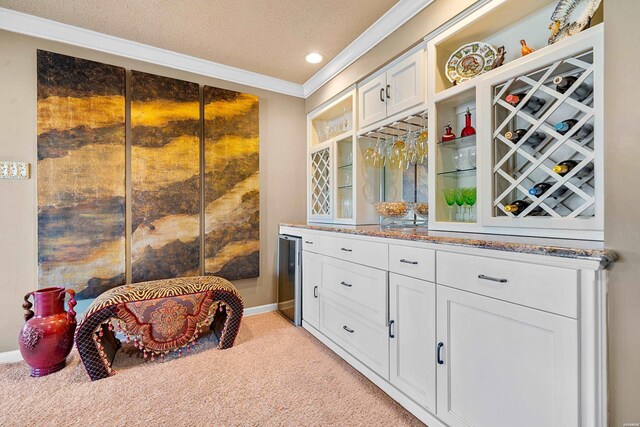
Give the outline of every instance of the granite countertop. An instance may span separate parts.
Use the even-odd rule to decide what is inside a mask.
[[[596,261],[604,268],[617,260],[617,254],[613,251],[604,248],[603,242],[595,241],[573,240],[489,234],[433,231],[426,228],[383,228],[377,225],[363,226],[353,226],[322,224],[290,224],[282,223],[281,226],[365,236],[415,241],[423,241],[431,243],[506,251]]]

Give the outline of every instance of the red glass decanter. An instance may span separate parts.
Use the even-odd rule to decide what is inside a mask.
[[[455,134],[453,134],[451,126],[449,122],[445,127],[445,133],[442,135],[441,142],[450,141],[456,138]]]
[[[471,113],[468,107],[465,114],[465,126],[461,132],[461,137],[471,136],[476,134],[476,130],[472,127],[471,122]]]

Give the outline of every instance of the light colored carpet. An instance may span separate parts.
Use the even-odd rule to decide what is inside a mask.
[[[244,318],[235,347],[223,351],[215,350],[210,339],[198,345],[192,354],[161,363],[144,361],[119,351],[114,364],[116,376],[94,382],[89,380],[74,350],[65,369],[43,378],[31,378],[26,364],[22,363],[0,365],[0,426],[51,425],[83,426],[100,425],[132,426],[139,425],[280,426],[417,426],[424,425],[302,328],[294,328],[275,312]]]

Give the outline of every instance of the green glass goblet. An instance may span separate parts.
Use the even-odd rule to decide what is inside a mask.
[[[461,209],[461,208],[464,204],[464,200],[461,189],[456,189],[455,198],[455,202],[458,208],[457,211],[461,214],[456,214],[456,220],[459,221],[463,221],[463,213]]]
[[[444,188],[446,189],[442,189],[442,190],[444,194],[445,200],[448,206],[449,212],[449,221],[452,221],[453,212],[455,201],[457,189],[455,188]]]

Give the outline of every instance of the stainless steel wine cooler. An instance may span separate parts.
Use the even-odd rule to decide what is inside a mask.
[[[296,326],[300,326],[302,319],[302,259],[302,248],[301,239],[297,237],[286,235],[279,235],[278,262],[278,269],[277,273],[278,279],[277,304],[279,312]]]

